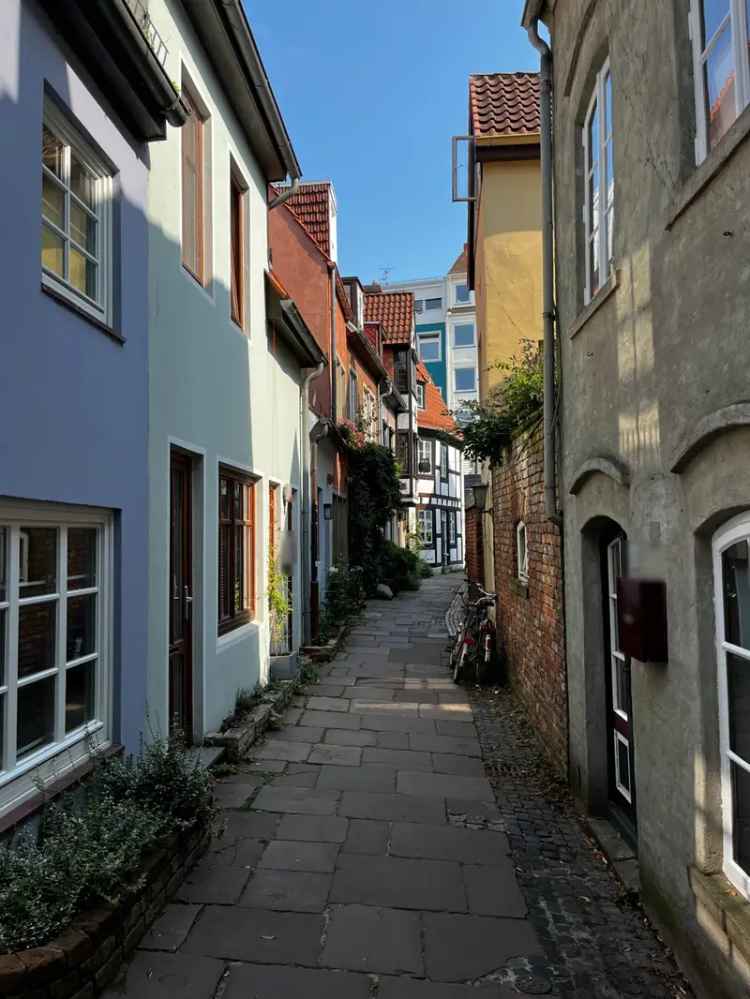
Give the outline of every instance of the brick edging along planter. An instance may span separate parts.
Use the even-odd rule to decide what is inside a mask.
[[[206,746],[224,747],[227,762],[235,763],[242,759],[249,748],[269,726],[272,714],[277,713],[287,707],[299,685],[299,675],[296,679],[279,681],[278,687],[263,694],[261,703],[251,710],[243,720],[226,731],[208,733],[203,741]]]
[[[0,996],[11,996],[17,999],[91,999],[116,977],[121,963],[134,949],[209,843],[211,834],[210,824],[194,828],[171,837],[158,849],[146,855],[138,873],[145,879],[144,884],[121,898],[117,904],[83,911],[73,919],[70,926],[47,944],[14,953],[0,955]]]

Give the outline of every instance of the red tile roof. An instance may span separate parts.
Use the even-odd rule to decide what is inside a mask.
[[[382,343],[387,344],[410,344],[414,317],[414,297],[412,292],[378,292],[365,294],[365,322],[379,322],[383,329]]]
[[[324,253],[330,258],[330,182],[301,183],[296,192],[288,200],[286,204],[300,220]]]
[[[478,137],[533,134],[540,132],[539,87],[539,73],[516,73],[476,74],[469,77],[469,123],[472,134]]]
[[[424,393],[425,409],[417,409],[417,422],[418,428],[440,431],[452,434],[458,434],[458,427],[455,421],[448,411],[446,404],[438,387],[432,380],[427,370],[421,361],[417,363],[417,373],[418,381],[425,383]]]

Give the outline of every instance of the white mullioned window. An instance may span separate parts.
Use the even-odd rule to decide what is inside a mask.
[[[630,723],[629,708],[631,700],[630,681],[630,665],[628,657],[621,651],[618,618],[617,580],[624,575],[624,538],[618,537],[607,546],[607,568],[610,636],[609,641],[612,696],[612,710],[626,723]],[[632,803],[632,779],[630,769],[630,742],[619,730],[613,729],[615,786],[628,803]]]
[[[0,814],[33,793],[36,787],[84,760],[94,747],[105,745],[109,739],[112,612],[111,607],[111,518],[105,511],[9,501],[0,503]]]
[[[524,583],[528,582],[528,558],[527,533],[526,526],[522,520],[516,525],[516,543],[517,565],[517,573],[518,579]]]
[[[427,547],[432,546],[434,542],[433,529],[433,511],[430,509],[419,509],[417,512],[417,529],[420,540],[423,547]]]
[[[432,443],[430,439],[418,438],[418,470],[420,474],[431,474],[433,470],[432,457]]]
[[[42,195],[41,250],[42,282],[48,288],[107,325],[112,323],[113,280],[112,261],[112,171],[49,96],[45,101],[42,131]]]
[[[612,82],[608,60],[597,74],[593,93],[585,119],[583,133],[585,180],[583,215],[586,253],[585,284],[585,305],[589,302],[610,276],[613,260],[614,214],[614,192],[615,188],[612,119]]]
[[[713,544],[715,617],[718,672],[718,691],[721,764],[723,838],[723,869],[726,876],[746,897],[750,897],[750,514],[746,513],[732,520],[715,535]]]
[[[696,102],[696,162],[700,163],[726,132],[750,101],[750,0],[691,0],[690,13],[690,33],[693,50],[695,98]]]

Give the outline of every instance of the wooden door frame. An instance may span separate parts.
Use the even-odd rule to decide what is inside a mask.
[[[169,540],[168,567],[170,593],[169,600],[173,599],[171,593],[172,545],[172,479],[173,471],[176,466],[182,466],[186,488],[187,501],[184,505],[182,530],[183,538],[182,579],[189,578],[190,604],[191,612],[183,638],[187,651],[185,657],[187,665],[183,679],[183,694],[185,706],[185,716],[183,722],[183,729],[186,740],[192,744],[194,733],[195,698],[194,693],[194,637],[193,633],[195,588],[195,576],[193,562],[193,484],[194,456],[184,449],[170,444],[169,471]],[[170,648],[172,644],[171,633],[171,603],[170,606],[168,633],[167,666],[168,692],[168,717],[170,730],[173,714],[172,678],[169,663]],[[184,593],[181,600],[181,609],[184,615]]]

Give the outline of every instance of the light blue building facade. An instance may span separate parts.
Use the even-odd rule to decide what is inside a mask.
[[[148,227],[146,213],[149,141],[163,136],[166,118],[180,124],[179,98],[128,9],[74,2],[63,5],[25,0],[4,0],[0,7],[0,100],[5,141],[2,170],[6,197],[2,252],[3,333],[0,357],[0,420],[4,428],[0,484],[0,816],[21,813],[70,770],[85,764],[93,746],[138,748],[146,714],[147,528],[147,433]]]

